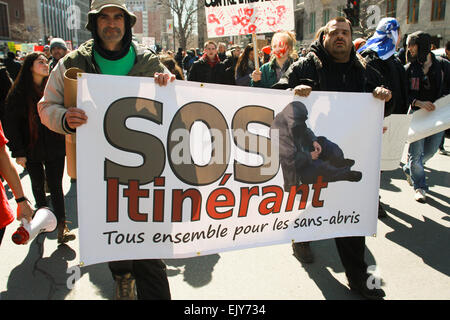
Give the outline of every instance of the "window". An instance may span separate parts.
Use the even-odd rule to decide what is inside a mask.
[[[444,20],[445,18],[446,0],[433,0],[432,2],[432,6],[431,21]]]
[[[330,19],[330,9],[326,9],[323,11],[322,18],[322,25],[325,26],[328,22]]]
[[[0,3],[0,38],[9,38],[9,34],[8,15],[8,9],[7,4]]]
[[[389,17],[396,17],[397,0],[388,0],[387,3],[386,12],[386,16]]]
[[[315,12],[311,12],[310,15],[310,33],[315,33],[316,29],[316,14]]]
[[[420,1],[418,0],[409,0],[408,3],[408,8],[407,23],[416,23],[418,22],[419,12],[419,7]]]

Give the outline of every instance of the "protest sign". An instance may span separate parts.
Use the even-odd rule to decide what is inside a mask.
[[[292,0],[270,0],[266,1],[262,0],[205,0],[205,10],[208,38],[243,35],[255,33],[270,33],[283,30],[290,31],[294,29],[294,13]]]
[[[9,51],[16,53],[16,44],[13,42],[9,42],[7,43]]]
[[[390,171],[398,169],[405,146],[412,117],[412,115],[396,114],[392,114],[387,117],[384,120],[383,126],[387,128],[387,131],[383,134],[382,139],[381,169],[383,171]]]
[[[338,93],[314,92],[307,98],[296,97],[289,91],[176,81],[165,87],[156,86],[152,78],[124,77],[79,73],[77,105],[86,111],[88,122],[77,129],[77,199],[80,247],[80,259],[85,265],[114,260],[157,258],[180,258],[267,245],[348,236],[373,235],[376,231],[377,217],[383,104],[368,93]],[[299,180],[297,187],[285,189],[284,177],[289,177],[284,170],[285,148],[276,148],[277,143],[282,141],[274,123],[294,104],[308,114],[305,126],[318,137],[325,137],[341,149],[349,168],[341,165],[341,169],[360,173],[358,181],[340,180],[326,182],[326,172],[307,183]],[[305,169],[319,162],[311,159]],[[298,154],[306,155],[310,152],[299,149]]]
[[[450,128],[450,94],[441,98],[434,102],[436,109],[430,112],[423,109],[420,109],[414,112],[412,118],[410,128],[408,132],[408,144],[446,130]]]

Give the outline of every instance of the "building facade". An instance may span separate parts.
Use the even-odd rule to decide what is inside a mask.
[[[360,0],[360,15],[359,26],[354,28],[354,37],[368,37],[375,31],[376,25],[381,18],[386,17],[394,17],[400,22],[402,35],[410,34],[419,30],[429,33],[433,38],[433,43],[438,47],[442,47],[450,38],[450,5],[447,0]],[[307,46],[313,41],[316,33],[323,26],[332,18],[338,16],[345,16],[344,9],[347,5],[347,0],[293,0],[295,5],[295,29],[298,42],[300,46]]]
[[[173,33],[168,33],[166,28],[167,20],[173,19],[168,7],[162,3],[165,0],[127,0],[126,3],[128,9],[136,15],[137,19],[135,26],[133,28],[133,34],[137,39],[138,41],[146,43],[146,39],[151,39],[151,41],[165,48],[173,48]]]
[[[0,0],[0,40],[27,43],[33,43],[48,44],[51,38],[58,37],[70,42],[75,48],[85,41],[91,38],[90,32],[85,29],[90,2],[83,0]]]
[[[21,37],[18,31],[20,30],[22,25],[24,25],[25,19],[24,5],[23,1],[11,0],[0,0],[0,40],[9,40],[15,37]]]
[[[23,0],[27,2],[39,2],[41,32],[42,30],[44,42],[46,42],[53,37],[58,37],[71,42],[74,49],[87,40],[91,38],[91,33],[84,28],[87,22],[87,13],[89,10],[89,2],[82,0]]]

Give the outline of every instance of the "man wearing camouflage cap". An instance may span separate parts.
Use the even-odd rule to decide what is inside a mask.
[[[125,5],[125,0],[93,0],[88,15],[88,22],[86,27],[92,34],[93,39],[89,40],[60,60],[51,74],[43,97],[37,106],[42,123],[52,130],[62,134],[75,134],[76,128],[88,122],[87,116],[83,110],[75,107],[67,109],[64,106],[64,74],[67,69],[77,67],[87,73],[97,73],[113,75],[144,76],[154,77],[156,83],[162,86],[176,78],[160,63],[156,54],[132,40],[132,28],[136,21],[135,15],[128,11]],[[116,282],[115,299],[135,299],[137,294],[137,299],[171,299],[165,264],[160,259],[146,259],[109,262],[109,267]]]

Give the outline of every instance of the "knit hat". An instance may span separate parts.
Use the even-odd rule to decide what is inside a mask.
[[[64,40],[60,38],[53,38],[50,43],[50,52],[53,48],[57,47],[62,49],[67,50],[67,48],[66,44]]]
[[[101,12],[104,8],[111,7],[116,7],[123,10],[126,14],[127,13],[130,18],[131,27],[133,27],[136,22],[136,16],[127,9],[125,4],[125,0],[93,0],[91,4],[91,11],[88,12],[88,21],[86,27],[87,30],[92,31],[92,24],[94,20],[91,18]]]

